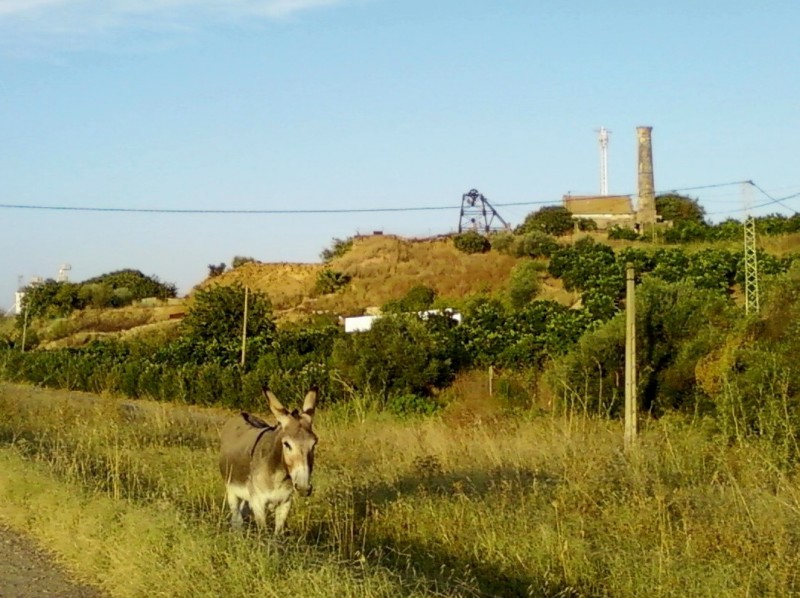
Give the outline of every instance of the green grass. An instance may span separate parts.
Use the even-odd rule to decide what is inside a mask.
[[[117,596],[251,595],[255,588],[267,595],[342,596],[728,596],[793,595],[800,590],[800,487],[794,473],[779,469],[768,445],[722,443],[708,423],[675,417],[647,423],[638,454],[624,454],[620,423],[594,419],[498,415],[468,424],[458,423],[446,413],[434,419],[400,421],[372,412],[354,419],[337,410],[319,409],[316,422],[320,439],[313,497],[297,501],[289,518],[290,535],[282,543],[228,530],[216,466],[217,428],[221,412],[2,385],[0,399],[0,516],[54,548],[74,571]]]

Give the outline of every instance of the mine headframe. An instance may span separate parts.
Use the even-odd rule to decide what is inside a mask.
[[[472,230],[484,234],[494,231],[510,230],[510,225],[501,217],[497,211],[484,196],[475,189],[471,189],[468,193],[463,194],[458,232],[460,233]]]

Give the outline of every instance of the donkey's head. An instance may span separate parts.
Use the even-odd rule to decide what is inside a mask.
[[[295,489],[301,496],[308,496],[312,493],[311,477],[314,461],[314,450],[318,439],[312,429],[313,419],[317,397],[316,389],[310,390],[305,397],[302,410],[289,412],[271,391],[265,389],[264,392],[269,402],[270,410],[279,423],[280,429],[277,439],[281,444],[282,458],[283,463]]]

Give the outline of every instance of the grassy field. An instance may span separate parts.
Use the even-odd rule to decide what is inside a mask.
[[[672,417],[645,424],[638,453],[627,455],[621,450],[622,425],[607,420],[485,413],[480,420],[444,413],[436,418],[400,421],[374,412],[355,417],[323,405],[317,415],[318,448],[314,496],[296,503],[289,518],[289,536],[281,542],[228,530],[223,507],[223,488],[215,466],[218,428],[223,412],[0,384],[0,519],[33,535],[57,552],[75,575],[98,584],[114,596],[284,596],[292,592],[307,596],[786,596],[800,593],[800,486],[796,472],[777,468],[768,446],[729,444],[718,438],[709,422]]]

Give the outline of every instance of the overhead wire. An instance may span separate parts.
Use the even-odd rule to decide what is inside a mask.
[[[368,208],[325,208],[303,209],[211,209],[189,208],[147,208],[125,207],[80,206],[9,203],[2,203],[0,209],[79,212],[116,213],[176,214],[223,215],[292,215],[375,213],[454,210],[459,206],[453,204],[444,206],[415,206]],[[799,196],[799,193],[780,198],[774,198],[762,188],[749,180],[668,189],[657,193],[662,194],[726,187],[735,185],[750,184],[771,201],[752,207],[757,208],[773,204],[779,204],[796,213],[796,211],[781,202]],[[492,204],[498,207],[531,206],[536,205],[558,205],[560,200],[547,200],[543,201],[496,202]],[[719,211],[712,214],[730,213],[744,211],[744,208],[726,211]]]

